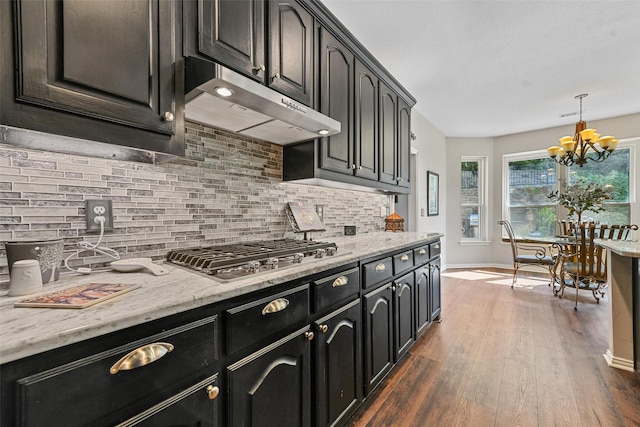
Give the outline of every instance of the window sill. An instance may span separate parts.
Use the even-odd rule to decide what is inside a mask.
[[[492,241],[476,240],[463,240],[459,242],[459,245],[464,246],[486,246],[491,245]]]

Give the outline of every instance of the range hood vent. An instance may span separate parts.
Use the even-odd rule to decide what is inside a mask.
[[[189,56],[185,61],[185,76],[186,98],[185,117],[192,121],[217,127],[248,136],[278,144],[287,144],[335,134],[341,132],[341,123],[263,85],[218,64]]]

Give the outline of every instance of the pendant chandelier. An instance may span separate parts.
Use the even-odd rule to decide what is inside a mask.
[[[576,123],[576,130],[574,136],[565,136],[559,139],[560,146],[552,146],[547,149],[549,156],[554,159],[557,163],[567,166],[576,164],[581,167],[589,161],[600,162],[606,159],[609,155],[616,147],[619,141],[613,136],[600,136],[595,129],[588,129],[586,123],[582,119],[582,99],[589,95],[585,93],[574,97],[580,100],[580,121]]]

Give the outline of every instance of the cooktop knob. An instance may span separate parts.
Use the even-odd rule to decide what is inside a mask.
[[[336,254],[337,248],[333,247],[330,247],[326,249],[327,253],[328,256],[332,256]]]
[[[293,255],[292,262],[295,263],[302,263],[302,261],[304,258],[304,254],[302,253],[294,253]]]
[[[326,252],[326,250],[324,249],[317,249],[315,253],[315,258],[323,258]]]

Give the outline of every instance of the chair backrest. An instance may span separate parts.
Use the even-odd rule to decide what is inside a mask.
[[[509,238],[512,250],[513,259],[515,260],[518,255],[518,250],[515,238],[515,234],[514,233],[511,225],[509,221],[507,220],[501,220],[497,222],[504,227],[507,234]]]
[[[610,225],[602,224],[597,232],[597,237],[602,239],[619,240],[623,240],[627,239],[630,235],[633,230],[638,230],[638,226],[634,224],[630,225]]]
[[[606,281],[606,251],[603,247],[594,244],[594,238],[598,238],[598,234],[595,222],[582,225],[576,229],[575,238],[577,273],[580,279],[588,278],[595,281]]]

